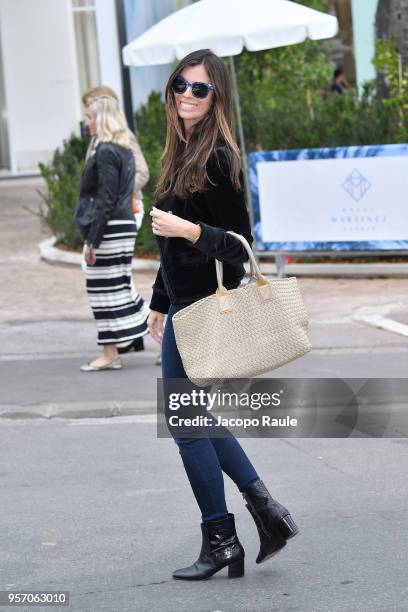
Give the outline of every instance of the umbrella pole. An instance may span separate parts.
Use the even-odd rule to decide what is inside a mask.
[[[229,63],[232,82],[233,96],[235,107],[237,122],[239,140],[243,166],[244,184],[248,209],[252,228],[253,228],[253,216],[251,196],[249,182],[249,175],[245,142],[242,121],[241,109],[234,60],[233,56],[229,56]]]

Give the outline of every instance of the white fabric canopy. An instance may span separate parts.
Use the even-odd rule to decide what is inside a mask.
[[[334,37],[338,30],[338,23],[335,17],[308,8],[288,0],[200,0],[170,15],[145,32],[123,49],[123,60],[126,65],[140,66],[166,64],[181,59],[190,52],[207,47],[220,56],[232,56],[241,53],[245,46],[250,52],[300,43],[308,38],[316,40]]]

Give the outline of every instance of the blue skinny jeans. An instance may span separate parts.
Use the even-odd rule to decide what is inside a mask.
[[[224,437],[175,437],[172,432],[173,438],[178,447],[190,484],[200,509],[203,521],[227,518],[228,512],[225,498],[223,472],[227,474],[236,484],[239,490],[243,491],[250,482],[259,479],[258,474],[239,443],[228,429],[224,427],[217,427]],[[173,315],[188,304],[170,306],[165,326],[162,345],[162,379],[175,378],[187,378],[176,343],[172,320]],[[166,406],[166,419],[171,415]],[[213,418],[210,413],[206,411],[206,416]]]

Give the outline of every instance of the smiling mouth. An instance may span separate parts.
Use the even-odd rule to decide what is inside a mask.
[[[181,101],[179,103],[180,107],[185,109],[188,110],[192,110],[196,108],[198,107],[196,106],[198,105],[189,103]]]

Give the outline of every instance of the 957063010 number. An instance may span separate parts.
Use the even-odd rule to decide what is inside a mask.
[[[36,606],[34,605],[43,606],[69,606],[69,591],[47,591],[0,591],[0,606],[18,606],[25,605]]]

